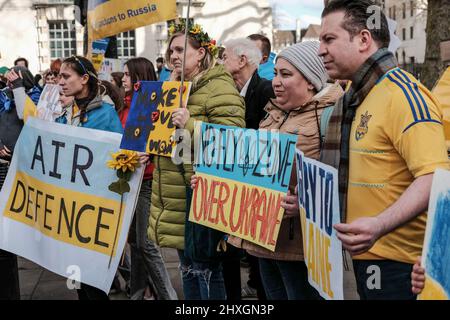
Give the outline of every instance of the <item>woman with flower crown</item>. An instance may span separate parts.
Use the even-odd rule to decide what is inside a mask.
[[[230,254],[227,252],[218,252],[217,247],[223,240],[224,233],[190,222],[187,219],[191,197],[190,180],[193,173],[192,163],[174,164],[170,158],[155,156],[154,161],[155,166],[150,221],[148,233],[150,238],[160,246],[178,249],[185,300],[225,299],[226,295],[222,272],[221,260]],[[179,24],[170,26],[169,33],[171,34],[165,59],[173,66],[172,80],[180,81],[183,65],[183,54],[186,49],[185,68],[184,72],[186,81],[192,82],[192,89],[186,108],[177,109],[172,116],[173,124],[179,128],[187,130],[193,137],[194,120],[230,126],[245,127],[245,104],[235,87],[232,77],[221,65],[216,64],[217,46],[198,24],[191,26],[188,31],[187,47],[185,49],[185,25]]]

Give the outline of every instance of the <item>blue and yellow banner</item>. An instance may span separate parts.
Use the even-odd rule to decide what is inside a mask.
[[[123,32],[158,22],[174,19],[177,17],[176,4],[176,0],[135,0],[131,1],[115,0],[88,0],[88,27],[89,39],[94,40],[114,35]]]
[[[130,182],[131,190],[122,197],[107,187],[117,180],[116,171],[107,167],[107,161],[111,159],[111,153],[119,151],[120,134],[53,123],[30,117],[24,126],[14,151],[14,155],[4,184],[0,194],[0,248],[20,255],[64,277],[69,267],[75,265],[81,270],[82,278],[78,281],[89,284],[108,292],[123,250],[134,210],[143,172],[141,167],[132,177]]]
[[[196,160],[195,166],[198,182],[194,191],[189,216],[189,220],[252,242],[272,251],[275,249],[284,210],[281,206],[281,201],[288,191],[294,160],[297,136],[264,130],[255,130],[196,122],[194,133]]]
[[[97,73],[99,72],[102,66],[108,46],[109,42],[109,38],[104,38],[106,39],[100,39],[92,42],[92,56],[91,60]]]

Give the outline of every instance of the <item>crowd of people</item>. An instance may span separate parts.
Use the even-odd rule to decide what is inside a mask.
[[[250,129],[273,129],[298,136],[297,147],[307,156],[339,169],[339,186],[342,223],[334,226],[341,244],[352,256],[358,294],[361,299],[415,299],[424,286],[425,276],[418,259],[422,251],[426,222],[426,213],[434,170],[450,168],[442,125],[442,112],[439,102],[416,78],[399,67],[394,55],[388,51],[390,36],[387,20],[382,10],[380,28],[367,28],[372,1],[334,0],[323,10],[320,40],[297,43],[281,51],[273,62],[269,39],[257,34],[225,42],[219,57],[213,40],[198,26],[188,29],[187,47],[182,24],[171,34],[165,59],[156,60],[157,69],[147,58],[133,58],[125,62],[123,70],[111,74],[111,81],[100,81],[92,63],[84,57],[76,56],[54,62],[41,78],[32,76],[25,58],[16,59],[14,66],[1,78],[0,109],[0,187],[4,180],[23,122],[23,107],[15,97],[24,91],[36,104],[45,84],[59,84],[62,110],[54,122],[69,125],[122,133],[129,113],[135,84],[140,81],[180,81],[184,71],[184,80],[192,83],[192,89],[185,108],[179,108],[171,115],[174,126],[193,133],[195,120]],[[140,161],[146,167],[128,240],[130,256],[119,268],[128,282],[130,299],[178,300],[161,253],[161,247],[177,249],[179,258],[184,300],[242,300],[240,268],[244,264],[249,267],[249,286],[260,300],[321,300],[319,293],[309,284],[302,239],[295,173],[291,177],[288,191],[281,204],[284,214],[275,251],[270,251],[253,243],[189,221],[188,217],[192,196],[197,180],[192,163],[175,164],[170,158],[139,153]],[[20,299],[17,257],[8,252],[0,251],[0,299]],[[108,295],[96,288],[83,284],[78,291],[79,299],[108,299]],[[376,289],[367,287],[368,268],[375,265],[381,269],[381,287]],[[224,241],[228,243],[227,250],[217,250]]]

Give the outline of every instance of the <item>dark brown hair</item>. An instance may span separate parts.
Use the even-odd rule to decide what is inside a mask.
[[[122,72],[115,72],[111,73],[111,76],[116,84],[119,88],[122,88],[122,79],[124,75],[124,73]]]
[[[352,39],[363,30],[368,30],[374,40],[380,48],[385,48],[389,47],[390,39],[390,34],[387,19],[382,9],[374,2],[370,0],[334,0],[329,2],[322,12],[322,18],[332,13],[341,11],[345,13],[344,21],[342,22],[341,27],[349,33]],[[373,17],[373,10],[369,10],[370,6],[374,6],[380,15],[380,27],[369,28],[368,23]]]
[[[115,85],[110,82],[105,80],[101,80],[101,84],[104,88],[105,92],[101,92],[109,96],[113,102],[115,107],[115,109],[118,113],[123,109],[124,105],[124,98],[122,93],[120,89]]]
[[[66,64],[80,76],[86,75],[86,73],[89,77],[87,85],[88,85],[88,100],[91,101],[99,94],[99,82],[98,78],[97,73],[92,63],[87,59],[83,57],[79,56],[73,56],[64,60],[63,64]]]
[[[147,59],[142,57],[134,58],[127,61],[125,64],[128,68],[131,80],[131,84],[132,88],[138,81],[157,81],[157,78],[154,66],[151,61]]]
[[[262,42],[262,52],[263,56],[269,57],[271,52],[271,45],[270,41],[266,36],[259,34],[251,34],[253,35],[249,35],[247,38],[253,41],[258,41],[258,40]]]
[[[28,60],[22,57],[20,57],[14,61],[14,66],[16,66],[18,62],[22,61],[25,62],[25,67],[28,68],[29,68],[29,65]]]

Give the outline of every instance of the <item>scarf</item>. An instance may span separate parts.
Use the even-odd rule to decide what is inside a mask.
[[[349,155],[350,135],[352,123],[356,113],[357,109],[363,102],[372,89],[383,75],[397,66],[397,62],[392,53],[387,50],[387,48],[382,48],[366,60],[356,73],[353,79],[351,87],[342,98],[338,100],[330,119],[321,156],[321,161],[338,169],[339,185],[339,195],[341,214],[341,221],[346,223],[347,198],[349,167]]]

